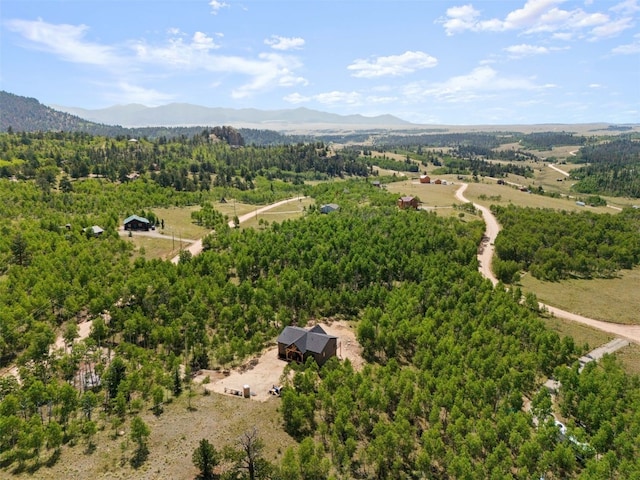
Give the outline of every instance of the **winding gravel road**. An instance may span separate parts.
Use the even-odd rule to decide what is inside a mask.
[[[259,214],[285,204],[304,199],[306,197],[296,197],[284,200],[262,207],[243,215],[238,218],[240,224],[247,221],[252,218],[253,218]],[[202,238],[190,244],[185,250],[189,251],[194,256],[202,252],[203,248]],[[178,264],[180,259],[180,253],[171,259],[171,263]],[[228,222],[230,228],[234,228],[234,221],[232,220]]]
[[[638,344],[640,344],[640,325],[626,325],[606,322],[586,317],[563,310],[559,308],[540,303],[540,308],[545,309],[550,313],[557,317],[587,325],[597,329],[626,339]],[[492,271],[492,260],[494,252],[494,242],[500,230],[500,226],[496,218],[488,208],[473,202],[474,207],[481,211],[486,227],[485,235],[478,253],[479,269],[483,276],[491,281],[495,287],[498,281]],[[455,194],[456,198],[465,203],[471,202],[463,195],[469,184],[463,183],[458,189]]]

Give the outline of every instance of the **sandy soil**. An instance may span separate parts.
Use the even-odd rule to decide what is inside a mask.
[[[226,374],[218,371],[205,370],[200,372],[194,379],[194,383],[201,383],[208,375],[210,381],[204,385],[204,388],[212,392],[234,396],[233,391],[242,392],[245,384],[250,387],[251,399],[263,402],[273,398],[268,391],[275,385],[281,385],[283,372],[287,363],[277,357],[277,346],[273,346],[263,352],[261,356],[242,367],[231,371]],[[356,370],[361,369],[364,364],[361,354],[361,348],[356,339],[355,333],[347,323],[342,321],[329,323],[320,323],[321,327],[329,334],[338,337],[338,359],[349,359]]]
[[[89,336],[92,324],[92,320],[86,320],[78,324],[78,331],[79,337],[75,339],[74,343],[83,340]],[[59,335],[51,349],[52,352],[60,349],[64,350],[65,348],[64,339],[62,335]]]

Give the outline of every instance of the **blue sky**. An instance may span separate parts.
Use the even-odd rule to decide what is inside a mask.
[[[483,0],[351,0],[236,1],[232,0],[2,0],[0,15],[0,89],[40,100],[44,104],[91,108],[133,103],[154,106],[177,102],[216,107],[274,109],[305,107],[338,114],[393,115],[415,123],[460,125],[607,122],[640,124],[640,0]]]

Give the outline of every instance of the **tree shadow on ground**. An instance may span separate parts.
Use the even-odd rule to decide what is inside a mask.
[[[145,445],[140,445],[136,450],[133,455],[130,461],[131,466],[135,469],[137,469],[142,466],[147,459],[149,454],[149,448]]]

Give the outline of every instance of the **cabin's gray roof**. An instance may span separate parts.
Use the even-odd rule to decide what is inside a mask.
[[[131,215],[125,219],[123,223],[126,224],[133,220],[137,220],[143,223],[150,223],[150,221],[146,218],[135,215]]]
[[[331,338],[338,338],[327,334],[318,324],[308,331],[300,327],[290,326],[286,327],[279,336],[277,341],[288,346],[295,344],[299,351],[304,354],[308,351],[314,353],[321,353]]]
[[[338,204],[332,203],[328,203],[330,204],[325,204],[320,207],[320,210],[323,211],[335,211],[340,209],[340,207]]]
[[[276,342],[288,345],[293,344],[308,332],[304,329],[299,327],[293,326],[287,326],[281,333],[278,338]]]

